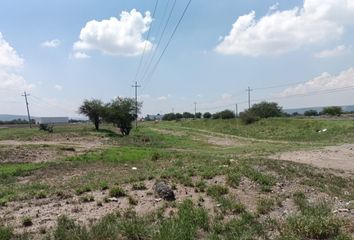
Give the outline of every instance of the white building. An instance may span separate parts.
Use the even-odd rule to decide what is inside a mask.
[[[67,117],[42,117],[34,119],[36,120],[36,124],[65,124],[69,123],[69,118]]]

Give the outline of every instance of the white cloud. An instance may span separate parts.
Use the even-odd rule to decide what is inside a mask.
[[[17,68],[22,66],[24,61],[3,37],[2,33],[0,31],[0,69],[1,67],[12,68]]]
[[[279,2],[276,3],[269,8],[269,11],[273,11],[277,10],[279,6]]]
[[[15,73],[12,73],[6,70],[0,68],[0,89],[7,90],[16,90],[20,91],[25,90],[30,90],[34,88],[34,85],[32,84],[27,83],[23,77]]]
[[[294,8],[289,10],[272,12],[256,21],[256,13],[253,11],[246,15],[240,16],[233,25],[232,29],[228,35],[224,37],[220,44],[215,49],[218,53],[225,54],[238,54],[251,56],[268,55],[275,55],[298,49],[305,46],[327,42],[340,39],[344,31],[346,26],[354,23],[354,7],[353,0],[304,0],[303,6]]]
[[[232,98],[232,95],[227,93],[224,93],[222,96],[222,100],[228,100]]]
[[[81,52],[75,52],[73,55],[74,58],[77,59],[88,59],[91,57],[85,53]]]
[[[52,48],[56,48],[60,46],[61,42],[61,41],[57,39],[53,39],[53,40],[43,42],[41,45],[43,46],[41,47]]]
[[[134,56],[142,54],[142,53],[146,45],[146,51],[151,50],[152,44],[150,41],[143,39],[143,34],[148,31],[152,20],[150,12],[146,12],[145,16],[136,10],[134,8],[130,13],[123,11],[120,16],[120,19],[113,17],[107,20],[98,21],[94,20],[87,22],[85,27],[81,29],[80,40],[75,43],[73,47],[75,51],[98,50],[105,54],[127,56]]]
[[[59,91],[62,91],[63,89],[63,87],[62,86],[57,84],[57,85],[54,86],[55,89]]]
[[[16,72],[23,66],[24,59],[19,56],[15,50],[3,37],[0,31],[0,89],[5,90],[17,90],[19,91],[32,89],[35,86],[27,83],[24,78]]]
[[[327,58],[336,57],[344,55],[350,51],[350,47],[347,47],[343,45],[341,45],[334,48],[335,49],[330,49],[324,50],[315,54],[314,56],[317,58]]]
[[[143,94],[138,97],[140,98],[145,99],[149,99],[152,97],[148,94]]]
[[[156,99],[159,101],[164,101],[168,100],[169,97],[167,96],[161,96]]]
[[[305,94],[318,91],[323,91],[354,86],[354,68],[349,68],[348,70],[344,71],[337,75],[332,75],[328,73],[323,73],[319,76],[305,83],[297,85],[298,86],[288,88],[279,95],[284,96],[289,96],[297,94]]]

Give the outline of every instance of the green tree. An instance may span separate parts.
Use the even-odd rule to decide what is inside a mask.
[[[249,111],[253,113],[256,116],[260,118],[279,117],[283,116],[282,115],[282,109],[277,103],[273,102],[268,102],[264,101],[258,104],[255,104],[251,107]]]
[[[132,124],[137,118],[136,111],[136,107],[138,108],[138,113],[142,105],[142,103],[138,103],[137,107],[134,99],[130,98],[117,98],[114,100],[112,100],[112,102],[105,105],[103,116],[104,121],[111,123],[112,123],[119,128],[123,136],[129,135],[132,128]]]
[[[230,110],[223,110],[223,111],[215,113],[212,117],[214,118],[212,119],[231,119],[236,117],[234,112]]]
[[[99,125],[101,121],[103,108],[103,103],[101,100],[97,99],[93,99],[91,100],[84,100],[83,104],[79,107],[79,113],[87,116],[91,122],[95,125],[95,129],[98,130],[99,130]]]
[[[183,114],[183,118],[188,119],[194,118],[194,114],[188,112],[184,112]]]
[[[304,116],[317,116],[320,114],[315,110],[311,110],[313,109],[309,110],[308,110],[304,112]]]
[[[168,113],[163,116],[162,120],[167,121],[171,121],[176,120],[176,114],[172,113]]]
[[[338,106],[332,106],[330,107],[325,107],[322,112],[322,114],[334,116],[340,116],[343,112],[342,108]]]
[[[203,114],[203,118],[206,119],[210,119],[212,116],[213,115],[209,112],[207,112]]]
[[[200,119],[201,117],[202,119],[202,113],[198,112],[196,114],[196,118]]]

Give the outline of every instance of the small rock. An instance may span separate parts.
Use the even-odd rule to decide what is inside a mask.
[[[114,202],[118,202],[118,198],[114,197],[110,198],[108,198],[109,201]]]
[[[220,204],[215,205],[218,207],[219,207],[223,206]]]
[[[159,202],[162,201],[162,198],[157,198],[156,197],[155,202]]]
[[[175,195],[172,189],[166,183],[161,181],[155,184],[155,189],[154,189],[158,196],[163,199],[169,201],[174,201],[175,199]]]
[[[132,170],[137,170],[137,168],[136,167],[132,167]]]
[[[351,211],[348,209],[338,209],[338,212],[342,213],[346,212],[347,213]]]

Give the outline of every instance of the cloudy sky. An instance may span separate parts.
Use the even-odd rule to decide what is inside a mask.
[[[143,114],[165,113],[172,111],[194,111],[194,101],[199,111],[216,111],[234,107],[237,102],[240,110],[247,107],[247,86],[252,87],[251,98],[253,103],[263,100],[276,101],[285,108],[292,108],[331,105],[354,105],[354,0],[295,0],[287,1],[265,0],[222,0],[216,1],[192,0],[184,18],[167,48],[167,44],[189,0],[123,0],[119,1],[77,0],[73,1],[61,0],[46,1],[42,0],[0,0],[0,114],[25,114],[26,110],[22,94],[24,90],[30,93],[29,99],[32,116],[77,116],[76,110],[83,99],[98,98],[107,101],[118,96],[133,97],[135,90],[131,87],[136,79],[142,86],[139,90],[139,99],[144,102]]]

